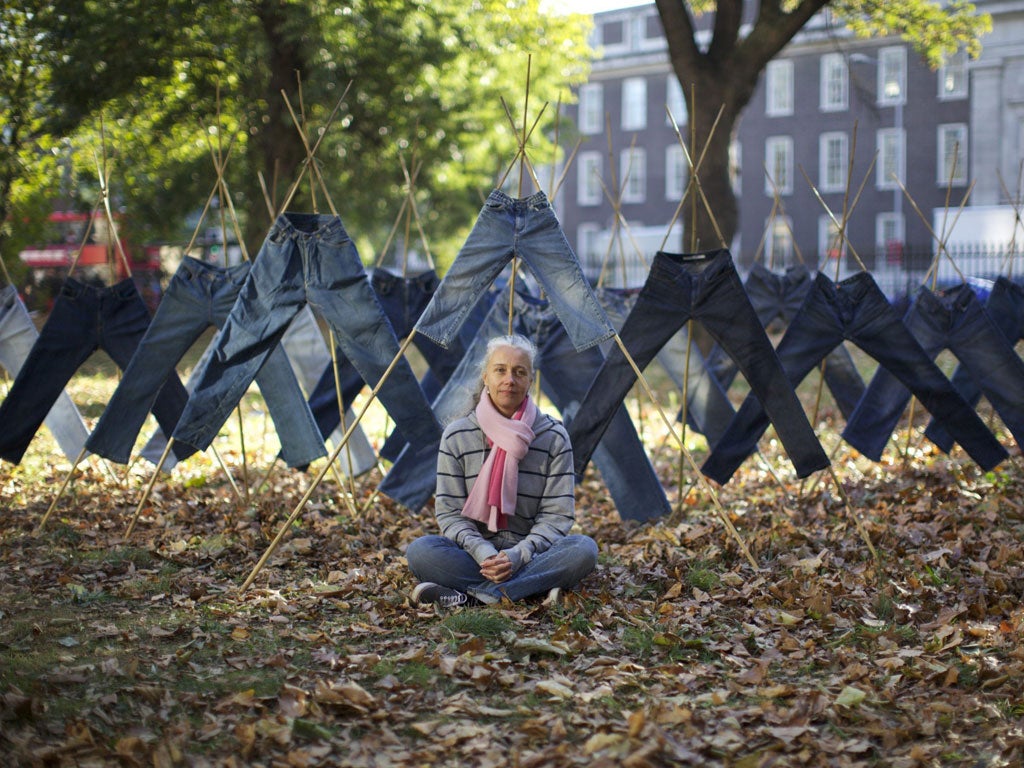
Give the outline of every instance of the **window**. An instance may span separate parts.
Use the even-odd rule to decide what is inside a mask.
[[[577,160],[577,201],[579,205],[584,206],[599,205],[602,199],[601,179],[602,165],[602,156],[600,152],[593,151],[589,152],[581,152]]]
[[[848,69],[844,56],[840,54],[828,54],[822,57],[820,67],[820,109],[826,112],[841,111],[848,108]]]
[[[967,63],[966,53],[962,48],[947,59],[939,71],[938,81],[939,85],[939,99],[946,100],[966,98],[968,94]]]
[[[580,87],[579,94],[579,106],[578,111],[579,129],[582,134],[587,135],[600,134],[603,129],[603,87],[601,83],[589,83]]]
[[[604,45],[615,45],[622,44],[625,40],[625,30],[623,21],[614,21],[601,24],[601,43]]]
[[[688,165],[682,147],[677,143],[666,147],[665,160],[666,175],[665,196],[667,200],[675,202],[681,201],[685,192],[688,175]]]
[[[791,263],[794,251],[791,219],[787,216],[776,216],[768,223],[768,236],[766,240],[766,260],[770,263],[780,267]]]
[[[791,115],[793,111],[794,96],[793,79],[793,62],[789,60],[774,60],[769,63],[766,70],[766,115],[771,116],[778,116]]]
[[[647,106],[647,84],[645,78],[628,78],[622,82],[622,107],[621,126],[623,130],[636,130],[645,129],[647,122],[646,110]]]
[[[823,133],[819,139],[819,186],[821,192],[836,192],[845,190],[848,164],[849,162],[847,137],[845,133],[839,132]]]
[[[938,184],[945,186],[951,182],[955,184],[965,184],[967,177],[967,127],[963,124],[946,124],[938,126],[938,176],[937,180]]]
[[[765,182],[765,191],[767,195],[774,197],[776,187],[780,194],[791,194],[793,190],[793,141],[791,137],[785,136],[767,137],[765,153],[767,174]]]
[[[600,247],[600,241],[601,229],[599,225],[592,223],[583,223],[577,229],[577,256],[588,278],[596,279],[600,272],[600,268],[603,258]]]
[[[903,180],[905,176],[905,132],[901,129],[882,129],[877,132],[877,141],[878,161],[876,165],[876,188],[881,189],[894,189],[899,186],[896,179]]]
[[[838,259],[845,255],[846,247],[845,242],[840,243],[839,232],[838,227],[831,217],[826,214],[819,217],[818,235],[819,235],[819,255],[831,259]]]
[[[882,48],[879,53],[878,81],[877,86],[877,100],[879,105],[891,105],[902,104],[906,102],[906,50],[901,47]]]
[[[735,138],[730,144],[729,151],[730,173],[730,179],[732,190],[736,195],[740,195],[742,191],[742,145]]]
[[[902,215],[894,213],[881,213],[876,218],[876,264],[880,263],[880,257],[884,254],[885,262],[892,265],[902,264],[904,240],[904,231],[905,223]]]
[[[626,203],[641,203],[645,201],[646,195],[646,154],[643,148],[633,147],[623,151],[620,155],[620,183],[624,184],[622,193],[621,202]]]
[[[682,87],[674,73],[668,75],[667,79],[666,98],[666,125],[671,126],[674,118],[676,125],[681,127],[687,123],[688,119],[688,114]]]

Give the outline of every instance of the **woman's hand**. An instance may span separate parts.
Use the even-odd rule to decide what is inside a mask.
[[[508,556],[505,552],[501,552],[496,555],[489,557],[481,563],[480,571],[482,576],[488,580],[496,583],[500,583],[508,579],[512,574],[512,563]]]

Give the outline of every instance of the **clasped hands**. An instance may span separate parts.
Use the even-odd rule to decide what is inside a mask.
[[[508,579],[512,574],[512,563],[506,552],[501,552],[484,560],[480,565],[480,571],[482,576],[489,581],[496,583],[501,583]]]

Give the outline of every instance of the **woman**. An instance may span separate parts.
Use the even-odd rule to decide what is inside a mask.
[[[562,424],[539,410],[527,393],[534,378],[535,347],[527,338],[516,335],[493,338],[488,344],[481,373],[482,390],[474,412],[447,425],[439,448],[435,511],[441,534],[424,536],[411,543],[406,552],[407,562],[420,583],[412,593],[412,602],[453,607],[473,600],[488,604],[546,593],[552,602],[594,569],[597,557],[597,544],[588,536],[568,534],[575,520],[574,477],[571,445]]]

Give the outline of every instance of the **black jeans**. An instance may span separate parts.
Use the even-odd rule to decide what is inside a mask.
[[[818,273],[813,287],[777,348],[777,354],[793,385],[797,384],[838,344],[847,339],[853,342],[900,378],[931,413],[942,418],[955,429],[958,438],[986,470],[1002,461],[1007,454],[904,325],[870,273],[862,272],[836,283]],[[739,466],[753,451],[769,422],[756,398],[748,397],[738,411],[729,429],[702,467],[705,474],[721,482],[727,481]],[[844,432],[843,437],[859,451],[866,447],[862,435]]]
[[[151,320],[149,312],[133,281],[129,278],[109,287],[94,287],[69,277],[65,281],[48,319],[0,408],[0,458],[18,464],[50,409],[72,376],[91,354],[98,349],[105,351],[122,371],[127,367]],[[163,383],[152,405],[152,412],[165,433],[171,433],[187,400],[187,393],[178,376],[174,373]],[[188,446],[180,446],[184,453],[190,452]]]
[[[640,370],[644,369],[668,340],[691,317],[701,322],[707,331],[737,361],[754,394],[763,404],[800,477],[829,466],[828,460],[744,290],[728,250],[722,249],[705,253],[689,254],[657,253],[644,286],[620,333],[621,340]],[[637,378],[620,347],[612,349],[591,385],[568,429],[573,444],[577,473],[581,474],[614,414]]]

